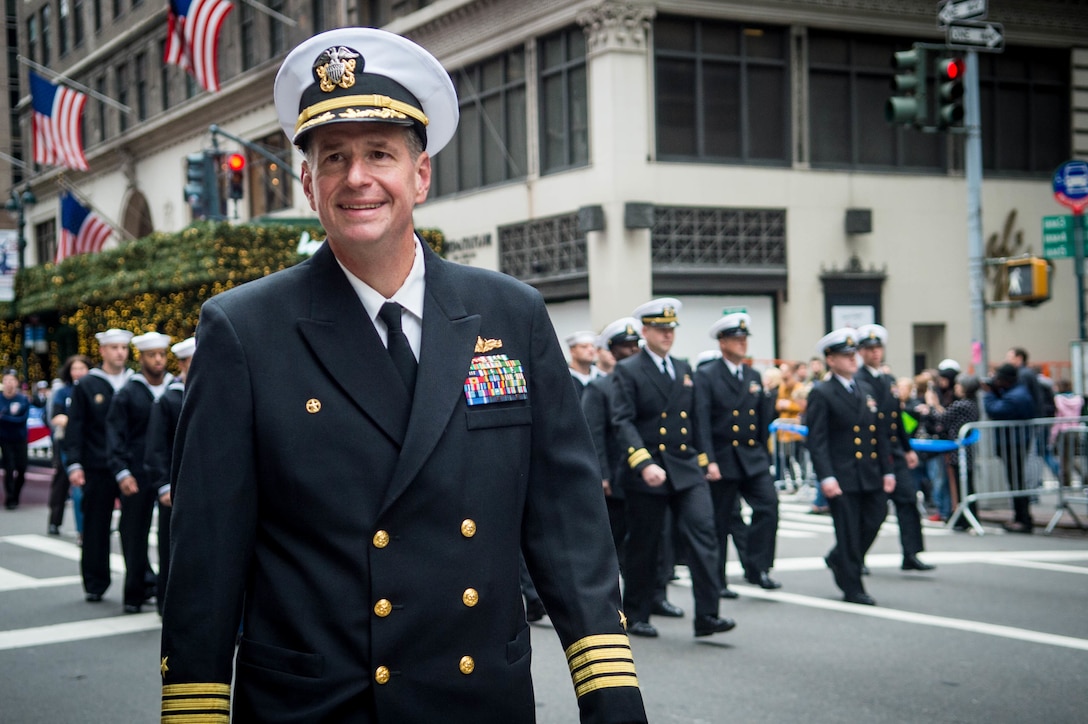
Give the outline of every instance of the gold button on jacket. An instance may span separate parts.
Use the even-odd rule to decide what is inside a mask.
[[[459,663],[459,669],[462,674],[468,675],[474,672],[475,664],[474,659],[470,656],[467,655],[462,657]]]

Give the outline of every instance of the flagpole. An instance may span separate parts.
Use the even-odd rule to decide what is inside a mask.
[[[48,74],[54,80],[58,80],[88,95],[129,115],[133,115],[133,110],[129,107],[115,100],[93,90],[88,87],[21,55],[17,55],[17,61],[40,73]]]
[[[116,233],[125,241],[132,241],[135,237],[122,228],[112,219],[95,206],[95,205],[61,174],[56,179],[56,183],[74,196],[82,203],[89,208]]]
[[[241,1],[257,10],[270,16],[284,24],[294,27],[298,26],[297,21],[278,12],[254,0],[241,0]]]

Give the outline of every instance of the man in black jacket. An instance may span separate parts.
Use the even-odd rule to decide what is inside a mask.
[[[107,414],[114,394],[126,384],[133,372],[125,366],[129,353],[129,342],[134,335],[129,331],[113,328],[95,334],[102,362],[76,383],[73,388],[64,443],[67,471],[71,485],[83,488],[83,506],[84,522],[81,568],[86,601],[99,603],[111,582],[109,562],[112,516],[118,496],[118,486],[109,468],[107,438]]]
[[[893,469],[896,477],[896,486],[890,497],[895,506],[903,557],[901,566],[902,570],[929,571],[936,567],[920,560],[917,554],[924,550],[924,545],[915,478],[911,471],[918,465],[918,454],[911,448],[909,435],[902,425],[902,403],[892,389],[895,380],[881,372],[888,333],[882,325],[869,324],[858,327],[858,353],[863,363],[858,369],[857,378],[869,384],[874,391],[877,403],[879,425],[885,429],[889,438]],[[877,534],[874,530],[874,537],[863,545],[865,552],[870,548]]]
[[[809,430],[807,444],[816,476],[827,499],[835,528],[836,544],[825,559],[847,602],[870,605],[876,604],[862,586],[861,573],[865,542],[874,538],[886,515],[887,497],[895,488],[888,437],[879,425],[876,393],[868,384],[857,379],[856,329],[840,328],[823,337],[818,344],[832,377],[815,385],[809,395],[805,419]]]
[[[148,538],[158,491],[145,468],[147,427],[152,407],[174,377],[166,371],[166,354],[171,338],[163,334],[152,332],[132,338],[132,343],[139,353],[139,369],[112,398],[107,416],[107,434],[108,464],[121,493],[121,517],[119,528],[126,569],[124,593],[124,613],[139,613],[144,602],[156,594],[157,578],[149,562]]]
[[[627,469],[624,482],[628,514],[628,539],[624,601],[630,621],[628,632],[636,636],[655,637],[659,634],[649,620],[654,601],[658,552],[667,510],[671,508],[679,536],[686,544],[686,559],[691,574],[695,607],[694,635],[704,636],[733,629],[735,621],[718,616],[719,595],[722,583],[709,487],[705,478],[706,455],[698,452],[695,431],[694,383],[688,362],[668,355],[675,339],[680,301],[664,297],[642,305],[631,315],[641,320],[646,345],[641,352],[616,365],[613,421],[626,456]]]
[[[734,312],[723,316],[710,327],[710,337],[717,340],[722,353],[722,359],[701,366],[695,373],[696,426],[699,436],[699,448],[707,453],[709,460],[707,475],[713,500],[720,559],[724,561],[738,494],[742,496],[752,509],[751,522],[746,532],[745,577],[748,582],[770,590],[779,588],[781,584],[769,575],[774,559],[778,518],[778,498],[770,471],[771,463],[768,445],[769,426],[774,418],[773,402],[764,392],[760,375],[745,362],[751,325],[751,317],[745,312]]]

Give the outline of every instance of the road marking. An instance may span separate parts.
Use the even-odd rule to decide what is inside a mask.
[[[906,623],[918,624],[969,632],[1047,645],[1088,651],[1088,639],[1084,639],[1029,630],[971,620],[945,617],[875,606],[867,606],[778,591],[766,591],[756,587],[744,586],[743,595],[805,606]]]
[[[1064,573],[1070,573],[1084,575],[1088,575],[1088,567],[1074,566],[1035,561],[1011,560],[988,560],[984,562],[989,564],[1049,571]]]
[[[74,543],[53,537],[36,534],[19,534],[0,537],[0,543],[7,543],[77,562],[81,560],[82,555],[81,548]],[[110,568],[113,573],[123,574],[125,570],[123,556],[117,553],[110,553]]]
[[[114,617],[88,620],[8,631],[0,631],[0,650],[5,650],[35,646],[69,642],[101,637],[134,633],[158,629],[161,624],[157,613],[130,614]]]

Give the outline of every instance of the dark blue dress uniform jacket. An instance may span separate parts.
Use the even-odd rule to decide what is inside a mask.
[[[892,473],[889,439],[880,423],[876,394],[869,385],[855,377],[854,382],[859,386],[860,394],[849,393],[835,377],[816,384],[809,395],[805,418],[808,429],[807,445],[818,481],[834,476],[846,494],[883,490],[883,475]]]
[[[645,717],[619,603],[617,568],[595,455],[561,349],[539,294],[509,277],[442,261],[424,245],[426,280],[422,342],[414,402],[408,398],[389,355],[327,244],[305,263],[214,297],[203,306],[173,462],[172,562],[162,626],[163,723],[176,714],[200,714],[204,721],[225,722],[239,620],[243,625],[233,689],[234,722],[421,722],[534,722],[529,636],[519,584],[520,549],[567,655],[583,722],[644,722]],[[520,362],[528,391],[525,399],[468,406],[464,387],[471,370],[499,354]]]
[[[696,416],[700,438],[700,448],[708,453],[709,461],[717,463],[724,479],[728,481],[740,480],[768,473],[770,465],[768,446],[769,427],[774,418],[773,400],[764,393],[760,375],[750,367],[743,366],[743,382],[732,374],[724,361],[718,360],[700,367],[696,372]]]

